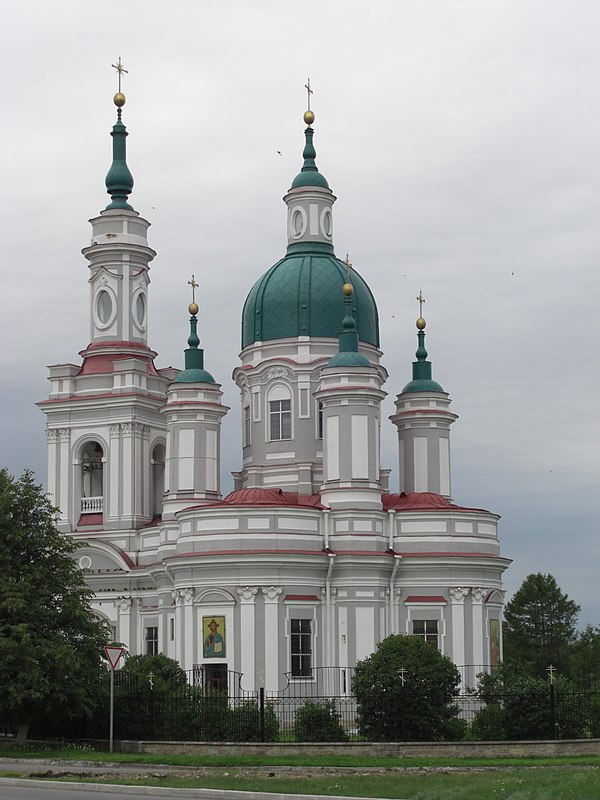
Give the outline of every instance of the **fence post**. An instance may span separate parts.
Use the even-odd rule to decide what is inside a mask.
[[[551,732],[551,738],[558,739],[558,735],[556,717],[555,689],[554,683],[552,681],[550,684],[550,710]]]
[[[259,687],[259,702],[260,724],[260,741],[264,743],[266,738],[265,723],[265,692],[264,687]]]

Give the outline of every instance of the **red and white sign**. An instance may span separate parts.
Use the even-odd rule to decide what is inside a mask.
[[[124,652],[125,652],[125,648],[116,646],[104,646],[104,653],[111,667],[111,669],[115,670]]]

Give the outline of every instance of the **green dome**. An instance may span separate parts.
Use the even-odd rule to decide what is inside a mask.
[[[190,369],[186,369],[179,373],[175,380],[176,383],[195,383],[199,382],[206,383],[215,383],[213,376],[204,369],[192,368]]]
[[[331,251],[331,246],[314,244],[306,251],[298,245],[291,245],[286,256],[265,273],[252,288],[246,300],[242,316],[242,349],[254,342],[302,336],[338,338],[340,322],[344,316],[344,299],[342,287],[346,281],[346,267]],[[360,341],[379,347],[378,313],[375,301],[369,287],[354,269],[351,274],[351,281],[354,287],[353,302],[353,312]]]

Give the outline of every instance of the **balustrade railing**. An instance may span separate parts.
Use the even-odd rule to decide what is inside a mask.
[[[81,499],[81,513],[103,513],[103,497],[101,496],[99,497],[85,497]]]

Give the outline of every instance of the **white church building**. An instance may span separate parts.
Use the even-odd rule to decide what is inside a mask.
[[[413,379],[398,393],[391,421],[379,419],[387,374],[381,362],[377,306],[365,280],[334,255],[332,236],[333,193],[315,163],[313,112],[307,111],[303,164],[286,195],[288,243],[286,254],[253,284],[242,311],[242,351],[232,374],[241,394],[240,470],[234,474],[234,491],[223,498],[220,489],[220,435],[240,436],[228,427],[220,383],[206,370],[197,332],[197,305],[193,301],[184,370],[161,369],[147,339],[150,263],[156,255],[147,242],[148,223],[128,202],[134,183],[126,162],[126,130],[122,120],[123,94],[116,94],[117,121],[112,130],[113,162],[105,181],[112,202],[92,220],[91,242],[82,252],[89,263],[90,339],[78,362],[50,366],[50,397],[38,404],[47,417],[48,492],[60,510],[59,529],[79,543],[76,558],[94,592],[93,607],[131,653],[163,653],[223,684],[229,671],[242,672],[244,688],[277,691],[291,681],[310,681],[315,667],[351,667],[374,651],[379,641],[393,633],[416,634],[433,643],[458,665],[492,666],[501,655],[502,574],[510,562],[500,555],[496,513],[454,504],[451,489],[450,427],[455,420],[448,395],[433,378],[425,347],[425,320],[419,317]],[[380,425],[398,430],[399,492],[388,492],[388,471],[380,466]],[[209,365],[221,380],[234,363]]]

